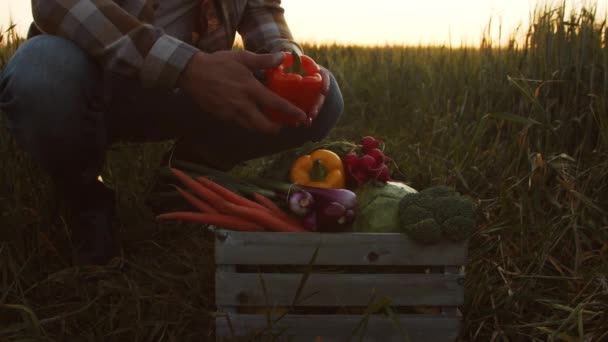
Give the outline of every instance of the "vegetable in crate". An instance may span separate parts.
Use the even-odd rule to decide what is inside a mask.
[[[354,151],[351,151],[343,156],[343,160],[347,177],[350,183],[356,187],[358,187],[370,181],[386,182],[391,181],[391,173],[385,162],[393,160],[386,156],[382,150],[384,143],[380,140],[374,138],[370,136],[364,136],[360,142],[360,146],[363,153],[361,156]]]
[[[416,190],[402,183],[396,182],[379,183],[375,182],[370,182],[356,189],[358,201],[358,212],[354,222],[354,227],[355,231],[364,232],[402,232],[398,213],[399,203],[402,198],[409,194],[416,193]]]
[[[355,193],[347,189],[331,189],[303,186],[296,186],[297,190],[292,196],[296,195],[301,198],[298,192],[307,192],[312,196],[314,204],[302,219],[303,224],[308,230],[315,231],[330,232],[347,231],[351,226],[351,224],[355,218],[355,213],[357,201],[357,197]]]
[[[337,189],[345,187],[344,167],[341,158],[335,153],[329,150],[321,149],[313,151],[311,154],[301,156],[293,163],[290,174],[290,178],[291,182],[299,185],[322,188],[332,188]]]
[[[250,192],[250,188],[261,189],[265,192],[276,193],[275,200],[285,200],[278,206],[287,207],[292,212],[300,217],[290,217],[288,221],[292,221],[292,225],[306,227],[306,230],[323,231],[343,231],[348,229],[355,216],[357,198],[355,193],[347,189],[334,189],[305,186],[271,179],[252,177],[240,181],[247,185],[236,185],[237,188],[242,189],[246,192]],[[230,179],[234,184],[234,176],[224,173],[216,172],[217,177],[225,180]],[[286,220],[285,214],[278,217]],[[275,210],[275,216],[279,211]]]
[[[262,231],[266,229],[283,232],[302,232],[307,231],[301,223],[285,213],[270,200],[259,193],[253,193],[254,201],[246,198],[203,176],[193,177],[179,169],[171,168],[170,170],[174,177],[191,190],[193,195],[177,187],[181,196],[197,208],[200,212],[170,212],[158,215],[157,218],[161,220],[179,220],[220,226],[224,228],[245,231]]]
[[[323,79],[321,75],[319,66],[310,57],[296,53],[286,52],[285,60],[278,67],[266,71],[266,86],[275,93],[291,102],[305,112],[310,113],[318,98],[321,93],[323,84]],[[272,110],[267,109],[265,112],[269,119],[277,123],[297,126],[297,121],[289,115]]]
[[[265,159],[262,165],[256,166],[256,174],[262,178],[282,180],[290,180],[290,172],[294,162],[301,156],[310,154],[316,150],[323,149],[332,151],[341,157],[348,153],[357,149],[357,145],[351,142],[343,140],[325,140],[317,142],[309,142],[299,147],[281,152]],[[344,160],[342,160],[344,166]]]
[[[444,238],[455,241],[461,241],[467,239],[473,232],[475,225],[475,211],[473,203],[469,198],[462,196],[452,189],[444,186],[435,186],[423,190],[418,193],[408,194],[401,199],[399,205],[399,217],[405,233],[411,238],[420,242],[429,243],[435,243]]]
[[[310,213],[314,207],[314,197],[308,192],[304,190],[299,190],[289,195],[288,199],[289,209],[295,214],[299,216],[303,216]]]

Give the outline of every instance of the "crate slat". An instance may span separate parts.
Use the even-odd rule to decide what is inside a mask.
[[[437,244],[427,245],[416,243],[410,240],[404,234],[390,233],[285,233],[265,232],[261,233],[239,232],[224,230],[216,230],[215,256],[216,264],[253,265],[307,265],[317,245],[321,246],[314,265],[464,265],[466,261],[466,252],[467,246],[465,242],[458,243],[446,241]]]
[[[397,326],[403,330],[411,342],[428,341],[456,341],[461,322],[458,318],[450,317],[415,315],[400,315],[396,323],[382,316],[372,316],[367,325],[364,341],[409,341],[403,338]],[[321,342],[344,341],[349,337],[361,321],[362,317],[357,315],[286,315],[275,326],[275,332],[287,327],[285,337],[289,337],[291,341],[314,341],[316,336],[322,336]],[[246,336],[255,331],[259,331],[267,326],[266,317],[262,315],[231,315],[230,320],[233,330],[234,336]],[[220,337],[233,336],[226,317],[217,317],[216,322],[216,335],[221,341]]]
[[[463,296],[462,276],[449,274],[332,274],[312,273],[308,279],[301,296],[317,292],[298,305],[305,306],[367,306],[374,290],[376,291],[376,298],[389,297],[393,306],[427,305],[436,306],[454,306],[463,304]],[[268,296],[270,306],[284,306],[292,303],[303,274],[291,273],[246,273],[216,272],[216,306],[263,306],[267,304],[260,277],[263,279]]]

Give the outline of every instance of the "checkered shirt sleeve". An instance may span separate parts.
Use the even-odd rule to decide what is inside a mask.
[[[69,39],[82,48],[108,71],[139,79],[144,86],[175,88],[178,78],[190,59],[198,49],[180,40],[164,34],[162,30],[140,20],[131,13],[144,9],[145,0],[130,2],[134,4],[140,4],[141,8],[125,10],[111,0],[32,0],[32,10],[35,22],[42,31]]]
[[[248,0],[245,11],[239,24],[238,30],[243,40],[245,49],[259,53],[270,52],[295,50],[302,53],[302,48],[294,40],[291,32],[286,22],[280,0]]]

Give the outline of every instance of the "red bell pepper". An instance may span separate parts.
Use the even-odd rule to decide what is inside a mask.
[[[319,67],[310,57],[296,53],[285,52],[286,55],[284,60],[277,68],[266,70],[266,86],[271,90],[280,96],[288,100],[308,114],[320,95],[323,82]],[[269,119],[276,123],[296,126],[297,122],[294,118],[289,115],[268,109],[265,112]]]

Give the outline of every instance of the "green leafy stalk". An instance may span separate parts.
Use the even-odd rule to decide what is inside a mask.
[[[256,185],[241,178],[233,176],[229,173],[221,171],[202,165],[178,160],[174,160],[171,164],[175,167],[182,170],[188,174],[194,177],[202,175],[207,177],[217,182],[226,187],[244,194],[249,194],[258,193],[271,199],[276,198],[276,194],[272,188]],[[167,176],[172,178],[172,175],[168,169],[161,170],[161,175]]]
[[[306,76],[302,68],[302,64],[301,55],[299,52],[294,49],[291,52],[293,59],[292,65],[287,69],[287,72],[297,74],[302,76]]]
[[[316,159],[313,163],[313,165],[309,172],[312,181],[323,181],[326,179],[327,175],[327,170],[323,165],[320,159]]]

